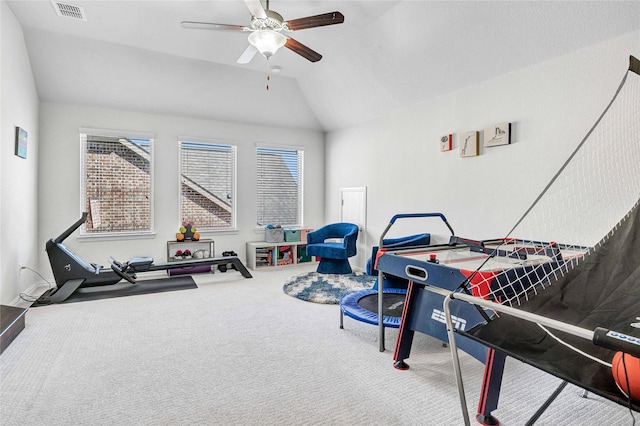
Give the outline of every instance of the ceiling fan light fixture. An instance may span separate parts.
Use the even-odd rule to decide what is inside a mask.
[[[281,47],[285,45],[286,41],[286,37],[281,33],[271,30],[259,30],[251,33],[248,38],[249,43],[257,48],[259,52],[268,58],[274,54]]]

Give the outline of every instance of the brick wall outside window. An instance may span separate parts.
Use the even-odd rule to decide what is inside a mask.
[[[197,141],[180,141],[180,211],[181,221],[191,222],[200,230],[229,229],[234,227],[234,200],[235,162],[236,149],[234,145]]]
[[[86,227],[86,233],[137,231],[149,231],[151,227],[151,164],[149,151],[150,143],[140,145],[123,138],[96,137],[87,135],[84,155],[85,187],[85,208],[90,214]]]
[[[213,228],[224,228],[232,226],[232,215],[230,211],[226,210],[211,200],[206,197],[200,192],[182,183],[181,194],[182,194],[181,209],[181,215],[183,220],[193,222],[198,229]]]

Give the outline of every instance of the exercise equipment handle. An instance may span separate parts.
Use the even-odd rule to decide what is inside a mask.
[[[55,237],[54,242],[58,244],[62,242],[63,241],[85,222],[88,215],[88,212],[83,212],[82,217],[75,223],[65,231],[56,238]]]
[[[118,261],[111,256],[109,260],[111,265],[111,268],[119,277],[124,279],[132,284],[136,284],[136,276],[131,274],[127,273],[128,267],[128,263],[122,263]]]

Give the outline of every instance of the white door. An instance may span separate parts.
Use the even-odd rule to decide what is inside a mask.
[[[366,239],[366,187],[361,187],[357,188],[343,188],[340,190],[341,202],[341,221],[356,224],[360,229],[357,241],[357,255],[349,259],[352,268],[358,269],[363,271],[365,270],[366,262],[370,254],[366,252],[367,248]]]

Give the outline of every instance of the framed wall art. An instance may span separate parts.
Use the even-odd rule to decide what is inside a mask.
[[[464,158],[465,157],[471,157],[479,155],[479,131],[471,131],[462,134],[458,142],[460,149],[460,156]]]
[[[450,151],[452,150],[452,138],[453,140],[452,134],[447,134],[449,135],[445,135],[441,136],[440,141],[440,150],[441,152]]]
[[[507,145],[511,143],[511,123],[502,123],[484,128],[484,147],[490,147],[503,145]]]

